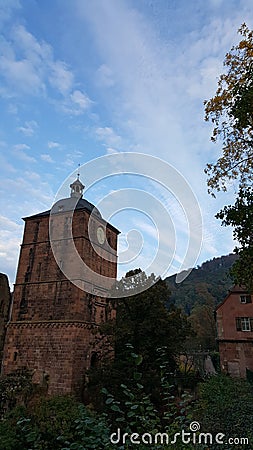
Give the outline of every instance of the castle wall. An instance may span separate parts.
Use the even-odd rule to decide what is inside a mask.
[[[33,382],[41,384],[48,383],[48,394],[73,393],[81,393],[83,387],[85,372],[89,367],[90,354],[88,350],[92,348],[95,338],[92,333],[95,327],[91,325],[80,322],[66,322],[33,322],[13,323],[9,325],[6,337],[6,350],[3,368],[5,375],[18,368],[26,367],[33,372]]]
[[[253,371],[253,342],[231,342],[219,341],[219,348],[221,364],[222,371],[229,374],[233,377],[246,378],[246,369]]]

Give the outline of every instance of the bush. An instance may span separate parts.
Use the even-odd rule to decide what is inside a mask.
[[[247,437],[252,443],[253,435],[253,391],[252,387],[247,381],[239,379],[233,379],[222,374],[213,377],[200,386],[200,398],[195,413],[194,420],[198,420],[201,424],[201,431],[214,434],[221,433],[225,434],[224,442],[229,437],[234,438]],[[222,449],[222,445],[212,445],[212,449]],[[235,447],[239,449],[246,447],[240,444]],[[224,446],[223,449],[229,449],[232,447]]]

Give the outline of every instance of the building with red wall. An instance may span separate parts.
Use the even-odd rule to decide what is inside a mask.
[[[219,345],[221,367],[222,371],[229,374],[234,377],[246,377],[247,370],[253,371],[253,305],[252,301],[253,297],[244,289],[238,286],[235,286],[220,305],[219,304],[216,310],[217,336]]]

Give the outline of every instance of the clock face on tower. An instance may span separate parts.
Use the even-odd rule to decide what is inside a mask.
[[[102,245],[105,241],[105,233],[103,228],[99,226],[97,229],[97,239],[99,243],[100,244]]]

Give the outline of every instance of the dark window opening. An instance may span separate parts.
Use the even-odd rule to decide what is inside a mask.
[[[98,366],[98,356],[96,352],[92,353],[91,357],[90,368],[94,368]]]
[[[38,238],[38,237],[40,222],[36,222],[34,233],[33,243],[34,242],[36,242]]]
[[[251,300],[251,295],[240,295],[240,302],[244,304],[249,303],[253,302]]]
[[[26,314],[28,310],[28,303],[25,297],[24,296],[21,300],[20,305],[20,314]]]

